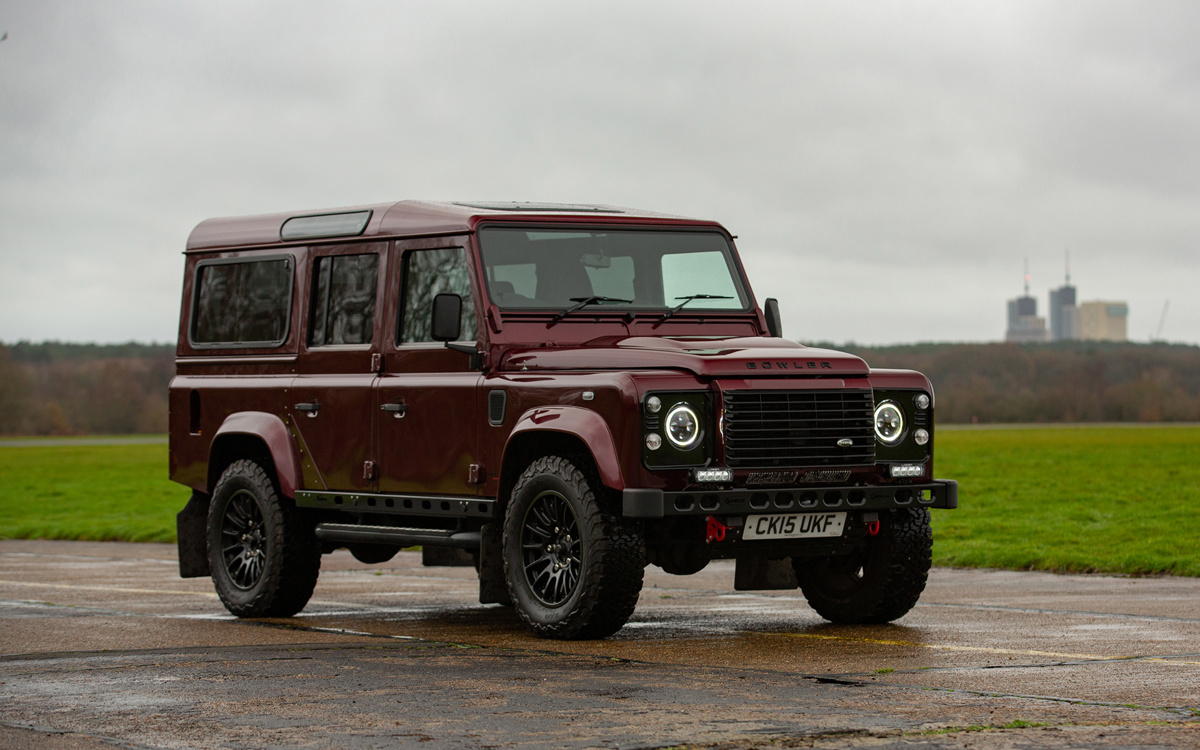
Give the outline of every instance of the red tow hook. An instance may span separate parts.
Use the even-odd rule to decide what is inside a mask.
[[[711,515],[707,517],[706,543],[710,544],[715,541],[724,541],[728,527]]]
[[[880,527],[880,522],[877,520],[866,523],[868,535],[873,536],[879,535]]]

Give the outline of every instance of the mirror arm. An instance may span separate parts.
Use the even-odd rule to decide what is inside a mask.
[[[469,368],[475,370],[482,369],[483,363],[483,353],[479,351],[474,344],[455,342],[444,342],[445,347],[450,350],[470,355]]]

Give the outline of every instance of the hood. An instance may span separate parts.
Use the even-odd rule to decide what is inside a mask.
[[[761,337],[717,338],[604,337],[576,347],[515,349],[508,352],[500,364],[502,370],[554,370],[575,369],[598,370],[669,369],[685,370],[702,377],[829,376],[865,376],[870,372],[867,364],[860,357],[836,351],[809,347],[784,339]]]

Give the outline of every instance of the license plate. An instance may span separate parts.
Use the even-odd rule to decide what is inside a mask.
[[[837,537],[842,534],[847,513],[843,512],[822,513],[755,515],[747,517],[742,536],[743,540],[758,539],[784,539]]]

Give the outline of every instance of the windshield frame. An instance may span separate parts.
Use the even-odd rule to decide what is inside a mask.
[[[574,303],[568,302],[560,306],[550,303],[533,305],[505,304],[498,299],[489,270],[497,264],[489,265],[488,235],[491,230],[549,233],[637,234],[704,235],[721,239],[719,249],[728,271],[734,297],[742,305],[715,307],[702,305],[707,300],[697,299],[673,315],[671,319],[692,316],[746,315],[756,312],[756,303],[731,237],[721,226],[616,224],[604,223],[552,223],[509,221],[494,221],[479,224],[476,228],[475,242],[479,257],[480,284],[490,303],[501,312],[509,314],[559,315]],[[664,300],[664,304],[640,304],[598,303],[585,308],[588,315],[652,316],[659,317],[678,304],[680,300]],[[664,257],[671,253],[662,253],[658,258]],[[729,300],[715,299],[717,303]]]

